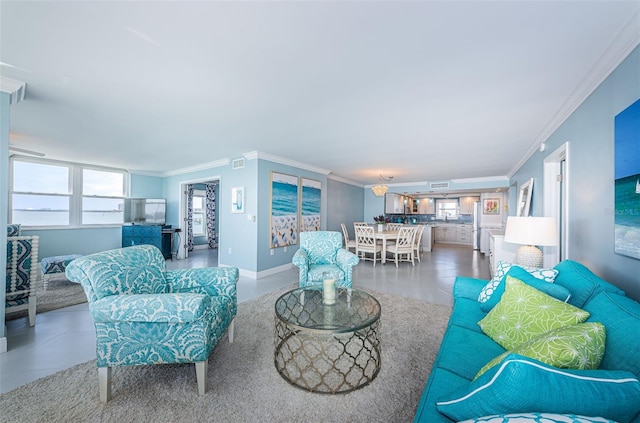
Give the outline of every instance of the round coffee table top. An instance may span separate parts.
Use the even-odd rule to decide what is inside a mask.
[[[380,302],[371,295],[361,290],[346,288],[336,288],[336,302],[332,305],[323,304],[322,288],[306,287],[296,289],[288,292],[279,297],[275,304],[275,310],[277,318],[287,325],[301,328],[308,332],[312,331],[340,333],[357,331],[370,326],[380,318],[381,310]]]

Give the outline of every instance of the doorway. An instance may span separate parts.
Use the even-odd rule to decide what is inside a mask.
[[[569,167],[569,143],[567,142],[544,159],[544,216],[555,218],[558,224],[558,235],[559,241],[557,247],[545,247],[544,262],[544,266],[548,268],[569,257],[568,235],[569,231],[568,213]]]
[[[219,217],[217,205],[220,177],[211,177],[195,180],[180,182],[180,214],[179,219],[181,231],[181,236],[178,248],[177,258],[188,258],[190,254],[197,250],[209,250],[216,254],[219,241]]]

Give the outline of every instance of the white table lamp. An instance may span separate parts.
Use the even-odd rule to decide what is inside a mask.
[[[555,246],[558,242],[558,238],[557,227],[555,218],[549,217],[521,217],[509,216],[507,220],[504,238],[505,242],[523,245],[516,251],[516,264],[529,267],[540,268],[543,266],[543,252],[536,246]]]

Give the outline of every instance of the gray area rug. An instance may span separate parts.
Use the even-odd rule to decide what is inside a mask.
[[[57,276],[48,281],[46,290],[42,278],[37,282],[36,295],[36,314],[58,309],[86,302],[88,301],[80,284],[71,282],[63,276]],[[6,314],[6,320],[11,320],[27,316],[28,314],[27,310],[23,310]]]
[[[274,366],[274,301],[286,290],[280,290],[239,305],[234,343],[229,344],[226,334],[209,358],[208,389],[204,396],[198,396],[194,365],[169,365],[118,367],[112,370],[113,399],[106,405],[99,403],[97,371],[95,359],[20,387],[0,396],[0,421],[7,422],[244,422],[411,422],[441,341],[451,308],[377,292],[369,291],[380,301],[382,308],[382,368],[376,379],[370,384],[351,393],[334,395],[311,393],[292,386],[279,375]]]

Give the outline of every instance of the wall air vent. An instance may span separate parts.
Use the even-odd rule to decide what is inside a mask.
[[[235,169],[240,169],[245,167],[245,159],[243,158],[239,158],[241,159],[234,159],[232,162],[232,169],[237,170]]]
[[[430,189],[448,189],[449,187],[449,182],[438,182],[434,183],[430,183]]]

